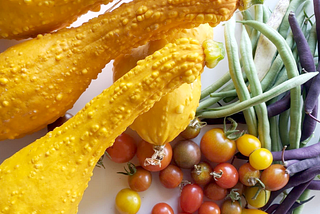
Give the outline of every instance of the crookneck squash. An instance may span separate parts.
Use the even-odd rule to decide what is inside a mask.
[[[113,0],[56,0],[52,1],[44,0],[0,0],[0,38],[9,39],[25,39],[30,37],[34,37],[40,34],[48,33],[54,30],[60,29],[69,25],[75,21],[79,16],[86,13],[90,10],[97,10],[101,4],[107,4]]]
[[[134,0],[129,3],[121,5],[112,11],[99,16],[77,28],[63,29],[54,34],[39,35],[34,39],[23,42],[8,49],[0,55],[0,140],[17,138],[39,130],[48,124],[53,122],[71,108],[75,102],[86,89],[91,82],[105,66],[109,62],[120,54],[129,52],[133,48],[144,44],[151,40],[163,38],[170,32],[197,26],[203,23],[208,23],[212,26],[229,19],[233,14],[235,10],[250,0],[181,0],[177,1],[167,0]]]
[[[130,71],[91,101],[73,117],[59,127],[22,149],[6,160],[0,166],[0,214],[30,214],[34,213],[49,214],[77,214],[78,205],[92,175],[93,170],[97,162],[108,147],[112,145],[116,137],[122,133],[137,117],[151,108],[162,96],[185,83],[192,83],[200,74],[205,64],[204,50],[197,40],[183,38],[167,45],[153,54],[138,62],[137,66]]]
[[[141,138],[150,143],[156,145],[163,145],[171,141],[178,136],[180,132],[184,130],[195,116],[195,112],[199,102],[201,91],[201,79],[199,75],[196,81],[190,84],[185,83],[178,88],[164,96],[147,112],[139,116],[130,127],[138,133]],[[213,39],[213,28],[207,24],[203,24],[196,28],[186,29],[180,32],[170,35],[165,39],[151,41],[145,45],[132,50],[130,54],[121,55],[115,59],[113,69],[114,81],[119,78],[137,64],[137,61],[142,59],[151,54],[155,51],[161,48],[166,44],[171,42],[178,38],[185,37],[191,37],[198,40],[201,44],[208,39]],[[221,48],[217,45],[217,49],[210,52],[216,52],[216,55],[219,60],[223,58],[223,48]]]

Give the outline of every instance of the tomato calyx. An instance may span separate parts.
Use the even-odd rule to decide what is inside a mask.
[[[153,148],[154,152],[152,156],[150,157],[152,158],[146,158],[144,164],[145,166],[150,165],[158,166],[161,167],[161,162],[163,159],[165,155],[164,148],[166,146],[162,145],[161,146],[157,145],[154,145]]]
[[[231,140],[235,140],[242,136],[245,132],[246,131],[240,131],[236,129],[238,125],[236,121],[229,117],[230,118],[226,118],[225,116],[223,126],[224,133],[226,137],[227,138]],[[228,129],[226,125],[226,119],[228,119],[231,123],[231,127]]]
[[[216,172],[214,171],[209,174],[212,175],[215,181],[216,181],[220,178],[222,177],[223,173],[223,172],[220,168],[219,172]]]
[[[242,207],[241,195],[238,191],[240,190],[238,189],[231,189],[229,193],[226,198],[231,198],[229,199],[233,202],[237,201],[240,205]]]
[[[137,171],[136,167],[133,163],[129,162],[128,161],[127,166],[129,168],[124,167],[125,172],[116,172],[119,174],[127,175],[129,176],[134,175]]]
[[[207,124],[207,123],[202,121],[197,117],[196,117],[192,119],[189,124],[189,127],[195,129],[200,129],[206,126]]]

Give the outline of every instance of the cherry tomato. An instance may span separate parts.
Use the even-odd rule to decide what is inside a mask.
[[[210,164],[206,162],[200,162],[199,164],[195,165],[191,172],[191,176],[194,182],[199,185],[205,185],[209,183],[212,179],[211,173],[213,169],[212,168]]]
[[[261,148],[261,143],[259,139],[253,135],[249,134],[244,134],[236,140],[237,150],[238,148],[239,152],[245,156],[249,156],[254,150]]]
[[[252,207],[259,208],[263,207],[268,201],[270,197],[270,192],[269,190],[261,189],[260,187],[256,187],[255,186],[251,187],[246,187],[244,193],[244,195],[248,204],[252,206]]]
[[[181,192],[180,199],[180,206],[182,210],[182,211],[190,213],[192,213],[198,210],[201,205],[203,201],[203,191],[199,185],[195,184],[187,184],[187,185],[183,187]]]
[[[199,163],[201,158],[201,154],[200,147],[196,143],[191,140],[183,140],[174,145],[173,150],[173,158],[176,164],[181,168],[187,169],[191,169],[194,165]]]
[[[192,139],[198,136],[203,126],[204,128],[205,124],[206,123],[201,122],[197,117],[190,121],[190,123],[185,130],[180,133],[180,137],[181,136],[186,139]]]
[[[164,169],[159,172],[159,178],[161,183],[167,188],[175,188],[179,186],[183,178],[183,174],[182,170],[178,167],[174,165],[170,164]]]
[[[223,129],[217,128],[213,128],[205,133],[201,139],[200,144],[201,151],[204,156],[210,161],[216,163],[225,162],[232,158],[234,155],[236,151],[236,144],[234,140],[227,139],[224,133]]]
[[[141,204],[141,200],[139,194],[135,191],[129,188],[125,188],[125,189],[120,190],[116,196],[115,202],[116,204],[116,209],[122,214],[135,214],[139,211]]]
[[[155,205],[152,210],[152,214],[174,214],[174,212],[172,208],[169,204],[165,203],[159,203]]]
[[[217,201],[224,199],[227,195],[228,194],[228,190],[223,188],[218,185],[217,185],[215,181],[213,181],[204,186],[203,192],[204,190],[204,195],[208,198],[212,200]]]
[[[221,206],[221,214],[240,214],[242,213],[242,209],[239,202],[237,201],[233,201],[229,199],[228,199],[224,201]]]
[[[202,203],[198,211],[198,214],[220,214],[220,209],[218,205],[214,202],[210,201],[205,201],[207,202]]]
[[[214,179],[215,179],[217,184],[223,188],[228,189],[233,187],[237,184],[239,177],[237,169],[231,164],[229,163],[220,163],[214,167],[213,172]]]
[[[152,172],[159,171],[167,167],[170,163],[172,159],[172,148],[170,144],[170,143],[165,144],[163,147],[155,146],[143,140],[138,144],[138,145],[136,154],[140,165],[147,170]],[[162,158],[158,159],[154,159],[153,158],[152,163],[146,163],[146,160],[150,160],[153,155],[159,151],[160,155],[162,155]]]
[[[150,171],[146,170],[142,167],[137,165],[136,170],[132,175],[129,175],[128,180],[129,185],[131,189],[135,191],[140,192],[147,190],[151,185],[152,181],[152,175]]]
[[[136,141],[128,134],[124,133],[120,134],[115,140],[114,144],[111,147],[107,148],[106,152],[107,152],[109,157],[113,162],[120,163],[124,163],[128,162],[135,156],[137,149]]]
[[[269,214],[261,210],[253,209],[243,209],[242,212],[242,214]]]
[[[266,189],[271,191],[275,191],[280,189],[285,186],[288,182],[290,177],[286,170],[284,166],[280,164],[273,164],[270,166],[261,173],[261,175],[260,179],[264,184]]]
[[[260,171],[254,168],[249,164],[251,163],[246,163],[242,165],[241,165],[238,170],[239,176],[239,181],[246,186],[253,186],[257,183],[257,179],[261,178],[260,177]]]
[[[250,154],[249,158],[249,162],[252,167],[258,170],[263,170],[267,168],[271,165],[273,161],[273,157],[271,152],[268,149],[264,148],[259,148],[261,149],[257,149]]]

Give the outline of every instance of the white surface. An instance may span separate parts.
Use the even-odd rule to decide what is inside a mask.
[[[114,206],[114,202],[115,196],[119,190],[128,186],[126,176],[117,174],[118,171],[122,171],[125,164],[119,164],[111,162],[108,158],[104,158],[104,164],[106,169],[96,167],[92,179],[89,183],[89,186],[85,192],[82,200],[79,206],[79,214],[87,214],[91,213],[98,214],[109,214],[116,213]],[[146,192],[140,193],[142,204],[139,214],[146,214],[151,213],[152,206],[159,202],[167,202],[174,208],[176,213],[178,209],[178,201],[179,191],[178,189],[170,190],[163,187],[158,180],[158,173],[153,173],[153,179],[152,186]],[[97,80],[94,80],[90,86],[75,104],[73,108],[69,112],[74,114],[78,111],[90,100],[101,92],[105,88],[112,84],[112,65],[110,62],[99,76]],[[5,159],[9,157],[24,146],[32,142],[46,133],[46,130],[42,130],[34,134],[27,136],[21,139],[13,140],[5,140],[0,143],[0,163]],[[202,81],[204,87],[218,79],[223,73],[228,71],[227,60],[226,59],[219,63],[217,67],[211,70],[207,69],[204,71]],[[320,198],[320,194],[317,192],[312,192],[312,195],[317,195],[314,199],[306,205],[304,213],[312,214],[316,214],[320,206],[317,202]],[[214,40],[224,42],[223,33],[223,25],[218,25],[214,31]],[[0,52],[4,51],[4,50],[18,42],[6,40],[0,40]],[[95,13],[89,13],[76,22],[74,26],[78,25],[89,18],[98,15]],[[198,143],[203,133],[211,127],[205,127],[200,134],[195,140]],[[265,1],[271,7],[275,6],[276,1]],[[101,8],[103,12],[109,6],[105,6]],[[135,136],[138,141],[139,139],[132,131]],[[186,178],[188,178],[187,171],[186,172]],[[320,139],[317,135],[316,139]],[[135,158],[133,162],[137,162]]]

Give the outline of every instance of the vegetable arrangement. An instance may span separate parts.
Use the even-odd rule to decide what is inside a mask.
[[[212,28],[183,30],[206,22],[215,27],[220,21],[227,21],[237,8],[246,9],[251,2],[223,2],[223,8],[217,7],[217,2],[199,1],[167,2],[135,0],[97,18],[78,28],[67,29],[35,38],[9,49],[0,56],[3,60],[1,84],[3,91],[1,95],[3,116],[10,115],[2,126],[3,139],[20,137],[53,122],[70,108],[91,81],[111,59],[117,59],[118,63],[126,61],[125,55],[134,58],[129,64],[124,66],[124,72],[113,85],[91,101],[76,116],[66,115],[66,121],[57,121],[47,127],[50,132],[3,162],[0,167],[1,204],[0,213],[76,213],[79,203],[91,177],[93,168],[106,153],[112,161],[128,164],[123,173],[128,176],[128,187],[121,190],[115,198],[116,208],[121,213],[138,213],[141,202],[138,192],[146,191],[150,187],[153,175],[159,172],[159,180],[167,189],[182,188],[179,197],[180,211],[187,213],[209,214],[214,213],[285,213],[299,210],[303,203],[306,189],[319,189],[319,184],[314,178],[319,172],[318,167],[313,167],[319,162],[318,153],[309,154],[310,147],[299,148],[305,145],[311,136],[302,131],[305,127],[304,123],[311,118],[314,127],[316,104],[304,107],[300,98],[311,96],[318,75],[313,62],[316,42],[311,43],[312,31],[302,17],[296,20],[292,11],[302,1],[304,11],[308,6],[308,0],[279,1],[279,6],[270,17],[264,5],[255,6],[255,20],[250,20],[250,11],[242,11],[244,19],[237,21],[235,15],[225,25],[226,47],[230,71],[216,84],[200,92],[200,75],[204,67],[214,67],[221,56],[221,49],[204,39],[211,36]],[[205,133],[198,144],[192,140],[199,132],[199,125],[196,131],[189,129],[195,122],[209,122],[213,118],[233,116],[242,112],[249,134],[236,131],[236,122],[229,118],[232,124],[229,130],[224,120],[224,128],[212,129]],[[28,112],[33,105],[47,110],[48,106],[58,107],[54,113],[33,111],[32,117],[19,118],[23,109],[12,108],[11,103],[26,102],[25,90],[17,79],[20,74],[13,65],[20,60],[31,60],[36,57],[38,65],[27,63],[18,68],[27,68],[25,78],[32,100],[24,108]],[[278,52],[271,50],[271,67],[279,67],[265,73],[260,85],[254,57],[259,56],[264,39],[258,35],[265,36],[270,40],[268,46],[275,45]],[[193,105],[186,104],[174,97],[163,102],[164,98],[170,96],[175,92],[182,97],[178,87],[183,84],[189,89],[186,99]],[[59,80],[54,84],[63,86],[56,93],[51,86],[42,94],[33,93],[34,87],[44,88],[50,80]],[[169,109],[176,109],[179,104],[191,107],[177,118],[164,114]],[[143,139],[138,145],[123,132],[130,125]],[[173,213],[173,209],[167,203],[157,203],[151,213]],[[235,25],[242,25],[242,33],[239,58],[234,29]],[[280,205],[272,202],[282,192],[294,187]],[[30,130],[21,130],[17,123],[35,121]],[[249,161],[239,167],[232,165],[234,158],[241,157]],[[146,115],[151,114],[165,121],[161,123],[144,123],[151,117]],[[275,30],[280,23],[275,24],[271,21],[280,14],[283,18],[279,31]],[[170,143],[179,133],[187,139],[172,145]],[[43,95],[55,97],[53,102],[45,103],[42,99]],[[288,124],[283,134],[280,138],[279,123]],[[282,110],[276,109],[271,112],[269,107],[277,108],[278,99],[283,101]],[[39,73],[43,68],[50,70],[44,79]],[[46,59],[41,58],[45,52],[50,53],[52,47],[56,50]],[[71,38],[78,38],[82,31],[82,42],[76,44]],[[183,181],[186,171],[190,173],[191,182]],[[129,162],[136,154],[139,167]],[[301,54],[313,45],[307,59]],[[33,51],[34,55],[26,58],[23,53],[27,50]],[[67,105],[59,98],[74,97]],[[68,70],[72,64],[73,69],[82,72],[81,76]],[[280,35],[280,29],[289,31],[289,24],[292,33]],[[303,38],[307,42],[295,48],[296,43]],[[191,120],[201,97],[196,117]],[[118,17],[133,15],[133,19],[123,19]],[[307,155],[297,156],[300,151],[307,151]],[[289,146],[289,151],[279,151],[285,146]],[[93,70],[92,77],[82,78]],[[65,39],[65,50],[61,45],[61,39]],[[304,31],[302,35],[299,29],[298,20]],[[12,130],[6,125],[13,121]],[[6,95],[7,91],[21,92]],[[98,65],[89,63],[94,58]],[[282,26],[288,17],[287,27]],[[212,106],[219,101],[222,106]],[[216,201],[222,201],[221,207],[217,205]],[[311,72],[305,72],[309,64]],[[286,91],[286,99],[280,99]],[[145,46],[131,50],[148,42]],[[72,51],[71,55],[61,56]],[[300,96],[305,89],[306,95]],[[173,126],[174,122],[182,126]],[[164,137],[160,135],[161,131],[165,133]],[[273,162],[282,161],[282,165]],[[157,164],[149,162],[157,160]],[[310,20],[305,11],[306,19]],[[218,10],[221,16],[216,16]]]
[[[39,35],[34,39],[23,42],[8,49],[0,54],[0,104],[0,140],[17,138],[39,130],[54,121],[72,107],[81,94],[86,90],[92,79],[95,79],[108,62],[114,59],[119,55],[128,52],[132,49],[153,40],[164,38],[170,31],[177,32],[185,28],[192,28],[206,22],[214,27],[221,22],[229,19],[237,8],[243,5],[242,1],[234,0],[217,4],[213,1],[198,1],[183,0],[180,5],[170,1],[161,2],[155,1],[135,0],[93,19],[79,27],[64,29],[53,34]],[[29,124],[22,128],[21,124]],[[197,4],[202,6],[195,6]]]

